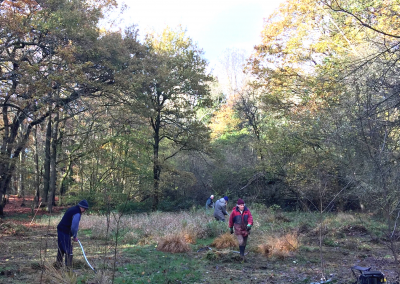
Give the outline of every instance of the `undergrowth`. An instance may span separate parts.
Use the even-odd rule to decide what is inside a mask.
[[[112,245],[114,240],[118,236],[118,254],[123,255],[124,262],[117,258],[115,267],[118,271],[113,283],[191,283],[201,281],[204,271],[204,261],[231,262],[230,252],[238,250],[236,238],[230,234],[227,222],[216,222],[213,217],[202,210],[192,210],[179,212],[159,212],[128,215],[122,215],[120,219],[111,217],[108,224],[106,215],[84,214],[81,220],[79,235],[87,239],[85,243],[96,242],[103,243],[110,239]],[[301,258],[303,254],[312,253],[319,255],[318,239],[322,237],[322,245],[326,248],[340,248],[345,253],[358,252],[362,255],[373,250],[373,245],[365,242],[356,242],[347,238],[358,234],[362,236],[369,235],[371,239],[380,239],[384,234],[384,222],[367,214],[338,213],[334,214],[327,213],[322,215],[316,212],[283,212],[278,209],[258,206],[254,209],[249,206],[253,216],[254,224],[249,237],[246,251],[256,254],[260,257],[274,261],[281,261],[297,255]],[[35,220],[36,224],[55,226],[60,221],[61,216],[42,217]],[[204,258],[197,258],[191,257],[201,248]],[[304,259],[312,263],[318,263],[318,255],[316,259]],[[110,271],[111,265],[106,265],[104,269]],[[3,224],[3,228],[12,228],[12,226]],[[12,229],[9,234],[16,234]],[[303,238],[308,240],[303,244]],[[25,233],[19,228],[18,232]]]

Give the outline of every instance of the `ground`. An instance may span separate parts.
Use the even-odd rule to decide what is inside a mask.
[[[80,239],[85,248],[88,259],[99,271],[95,275],[87,265],[78,246],[74,248],[75,262],[74,276],[69,279],[59,271],[52,268],[56,253],[56,231],[54,225],[36,225],[35,218],[48,214],[45,209],[31,210],[29,198],[25,200],[27,206],[21,207],[22,200],[12,196],[4,210],[6,217],[0,220],[0,283],[110,283],[113,277],[112,268],[114,264],[119,267],[114,276],[115,283],[272,283],[321,283],[321,267],[325,268],[325,273],[332,281],[327,283],[352,283],[355,279],[350,270],[353,265],[371,267],[384,273],[390,283],[397,283],[397,266],[384,244],[374,241],[360,228],[351,228],[335,243],[323,247],[322,258],[318,248],[318,236],[310,236],[303,239],[303,247],[297,252],[282,259],[265,257],[251,249],[243,264],[233,250],[211,250],[199,244],[186,254],[168,254],[157,251],[153,246],[120,248],[117,253],[109,250],[103,254],[104,241],[90,239],[89,236],[82,235]],[[184,279],[171,281],[166,279],[172,279],[172,270],[188,269]],[[173,266],[172,261],[180,258],[185,260],[180,266]],[[190,280],[195,273],[202,274],[195,281]],[[54,215],[66,208],[56,207]],[[151,266],[149,261],[159,261],[159,264]],[[352,249],[353,242],[359,244]],[[162,278],[156,278],[157,274]]]

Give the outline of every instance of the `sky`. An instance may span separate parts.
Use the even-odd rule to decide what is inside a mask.
[[[140,35],[144,35],[147,31],[154,30],[159,33],[167,26],[173,28],[179,25],[186,29],[188,36],[205,52],[204,56],[212,66],[218,63],[220,58],[227,49],[243,49],[249,56],[253,47],[261,42],[261,31],[263,27],[263,19],[268,17],[284,0],[204,0],[200,1],[186,0],[143,0],[139,1],[131,0],[118,0],[119,4],[126,4],[128,8],[123,14],[118,16],[120,27],[128,26],[134,24],[138,26]]]

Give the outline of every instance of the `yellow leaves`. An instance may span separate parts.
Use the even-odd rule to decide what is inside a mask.
[[[306,60],[314,43],[319,41],[323,33],[321,26],[323,11],[321,6],[315,0],[290,0],[283,5],[272,15],[265,21],[262,33],[262,44],[257,47],[258,52],[254,55],[254,59],[259,59],[262,65],[265,61],[273,63],[276,66],[286,66],[292,64],[297,64],[302,61]]]
[[[155,32],[149,33],[146,37],[146,44],[151,47],[157,52],[163,52],[169,54],[178,54],[187,49],[192,45],[192,40],[186,36],[186,32],[180,25],[174,30],[167,26],[162,32],[161,34],[156,34]]]
[[[230,99],[227,104],[223,105],[219,110],[215,112],[213,118],[212,118],[210,127],[212,131],[211,136],[212,139],[216,139],[227,132],[237,130],[240,122],[239,118],[235,117],[235,111],[233,107],[234,100]]]

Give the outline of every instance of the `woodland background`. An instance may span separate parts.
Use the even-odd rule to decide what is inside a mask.
[[[1,1],[0,5],[0,94],[1,116],[0,174],[1,216],[9,193],[21,196],[36,195],[36,206],[43,205],[51,212],[58,196],[58,205],[72,203],[85,197],[94,209],[117,208],[124,212],[171,211],[204,205],[208,196],[242,198],[248,203],[259,203],[288,210],[337,211],[362,209],[380,214],[386,218],[389,235],[395,241],[400,198],[399,184],[400,130],[399,125],[400,81],[399,77],[400,33],[399,1],[345,0],[288,0],[266,20],[259,44],[249,59],[239,50],[228,50],[220,62],[226,73],[217,78],[209,71],[201,50],[182,28],[166,28],[162,34],[149,34],[139,41],[139,30],[134,26],[123,31],[113,32],[99,26],[99,21],[116,6],[115,1],[39,0]]]

